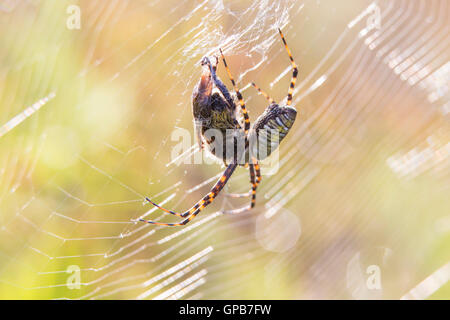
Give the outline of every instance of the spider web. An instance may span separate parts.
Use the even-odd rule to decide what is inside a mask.
[[[449,297],[449,151],[449,4],[446,0],[416,1],[349,1],[345,5],[330,1],[53,1],[8,1],[0,1],[0,109],[0,293],[3,298],[99,299],[346,298],[408,298]],[[262,113],[267,103],[246,84],[253,80],[279,102],[285,97],[292,70],[276,29],[282,28],[300,71],[293,102],[299,113],[292,132],[281,145],[278,173],[263,176],[254,210],[237,215],[222,215],[219,210],[242,207],[249,199],[231,199],[221,194],[215,202],[184,228],[167,228],[134,222],[138,218],[166,221],[177,221],[143,201],[147,195],[162,205],[182,211],[202,197],[224,170],[219,164],[197,165],[179,162],[199,152],[192,137],[190,149],[175,157],[172,153],[178,142],[172,139],[172,133],[180,128],[192,132],[191,93],[200,73],[199,62],[204,55],[215,55],[221,47],[243,94],[252,120]],[[222,193],[248,191],[248,172],[238,168]],[[68,7],[75,4],[81,9],[81,29],[67,28]],[[71,265],[80,269],[81,288],[70,289],[67,283]],[[367,283],[372,265],[381,273],[381,285],[372,287]],[[229,81],[219,65],[219,76],[228,85]]]

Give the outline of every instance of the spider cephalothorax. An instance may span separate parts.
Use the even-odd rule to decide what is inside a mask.
[[[236,109],[236,103],[221,80],[216,76],[217,58],[215,64],[211,64],[209,57],[204,57],[201,62],[203,70],[201,77],[193,92],[193,108],[194,124],[198,143],[201,148],[206,147],[208,151],[225,163],[238,162],[238,156],[233,147],[226,148],[226,146],[234,146],[236,140],[245,138],[244,134],[237,119]]]
[[[287,135],[295,120],[297,112],[291,105],[293,92],[298,70],[280,28],[278,30],[288,54],[293,68],[293,74],[288,93],[286,104],[279,105],[263,91],[253,83],[252,84],[260,94],[264,95],[270,104],[250,129],[250,121],[243,98],[232,76],[222,52],[220,51],[223,62],[233,87],[235,95],[231,95],[226,87],[216,74],[218,59],[214,58],[214,64],[209,57],[204,57],[201,62],[202,68],[202,75],[193,92],[193,114],[197,139],[201,147],[206,147],[213,155],[222,160],[227,167],[223,174],[213,187],[209,193],[187,211],[179,213],[163,208],[146,197],[146,200],[163,211],[184,218],[180,223],[164,223],[140,219],[145,222],[158,225],[171,226],[179,226],[187,224],[202,210],[213,201],[225,185],[238,165],[249,166],[251,189],[249,193],[241,194],[232,194],[233,197],[242,197],[251,196],[251,203],[247,206],[230,212],[237,213],[253,208],[255,204],[257,187],[261,180],[261,175],[258,161],[267,157],[277,148],[281,140]],[[237,113],[239,109],[243,112],[243,124],[239,123]]]

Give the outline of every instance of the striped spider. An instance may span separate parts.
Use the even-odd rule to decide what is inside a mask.
[[[269,155],[273,151],[267,143],[263,146],[269,149],[262,158],[259,152],[250,152],[249,138],[262,138],[264,129],[277,130],[279,143],[287,135],[295,120],[297,112],[292,106],[292,96],[298,72],[297,66],[288,47],[282,31],[278,29],[283,43],[291,61],[293,73],[287,96],[287,101],[285,105],[279,105],[254,83],[251,84],[269,101],[269,105],[251,128],[249,116],[242,96],[233,78],[221,49],[220,52],[222,60],[235,92],[235,96],[230,94],[226,87],[216,74],[218,58],[212,63],[208,57],[204,57],[201,62],[203,71],[200,79],[193,92],[193,111],[197,140],[202,149],[206,148],[216,157],[224,162],[226,169],[207,195],[206,195],[187,211],[179,213],[162,207],[148,198],[145,199],[156,207],[168,213],[184,219],[178,223],[164,223],[141,219],[140,221],[163,226],[180,226],[185,225],[193,219],[207,206],[211,204],[226,184],[238,165],[249,168],[251,188],[250,192],[242,194],[231,194],[232,197],[251,197],[250,204],[242,208],[229,211],[228,213],[238,213],[254,208],[256,199],[256,190],[261,180],[260,167],[258,161]],[[244,145],[243,152],[228,152],[237,150],[236,139],[240,136],[244,138]],[[222,139],[207,134],[212,130],[221,133]],[[244,120],[242,124],[238,121],[238,110],[239,106]],[[223,148],[227,144],[232,139],[231,147]],[[270,138],[266,137],[271,146]],[[220,149],[224,152],[216,152]]]

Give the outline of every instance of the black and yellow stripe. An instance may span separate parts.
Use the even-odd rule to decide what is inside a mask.
[[[258,93],[263,95],[269,102],[270,104],[275,103],[275,101],[266,93],[260,89],[261,88],[254,83],[256,82],[252,82],[251,84],[258,92]]]
[[[166,209],[151,201],[150,199],[146,198],[150,203],[162,210],[168,213],[176,215],[180,217],[188,217],[179,223],[164,223],[148,220],[143,219],[139,219],[139,221],[148,223],[150,224],[166,226],[181,226],[186,224],[196,217],[205,207],[212,203],[215,198],[223,188],[233,173],[237,166],[237,164],[230,164],[208,194],[204,197],[191,208],[187,211],[183,213],[177,213],[173,211]]]
[[[290,59],[293,69],[293,74],[290,85],[288,93],[287,103],[288,107],[292,102],[292,97],[298,73],[298,69],[296,64],[292,56],[291,52],[289,48],[282,32],[281,29],[277,28],[281,36],[282,40]]]
[[[248,113],[246,109],[245,103],[243,99],[242,95],[237,87],[233,77],[229,68],[226,62],[225,58],[221,49],[219,49],[220,51],[223,62],[229,77],[235,91],[241,107],[244,119],[244,131],[247,136],[247,134],[250,128],[250,121]]]
[[[251,134],[250,133],[252,143],[251,154],[259,160],[262,160],[269,156],[279,145],[291,129],[295,121],[297,113],[293,107],[289,106],[280,106],[277,104],[270,104],[259,118],[255,122]]]
[[[256,186],[258,186],[262,179],[259,163],[257,160],[258,159],[253,158],[255,171],[256,171]]]

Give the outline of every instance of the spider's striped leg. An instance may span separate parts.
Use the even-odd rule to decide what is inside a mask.
[[[251,178],[250,181],[252,185],[252,187],[251,191],[252,197],[250,205],[250,208],[252,208],[255,206],[256,202],[256,194],[257,184],[255,178],[255,168],[254,164],[253,164],[249,166],[250,174]]]
[[[213,202],[215,198],[223,188],[232,174],[236,168],[238,164],[230,164],[224,172],[220,179],[218,180],[209,193],[198,202],[189,210],[185,212],[180,214],[170,210],[165,209],[153,202],[148,199],[147,200],[154,205],[164,211],[185,218],[187,218],[179,223],[164,223],[147,220],[139,219],[139,221],[157,225],[170,226],[179,226],[184,225],[191,221],[201,211],[208,205]]]
[[[243,99],[242,95],[237,87],[233,77],[229,68],[227,64],[224,56],[221,49],[219,49],[220,51],[223,62],[231,82],[233,86],[240,104],[243,114],[245,123],[244,128],[245,135],[247,135],[250,128],[250,121],[248,113],[246,109],[245,103]]]
[[[258,92],[258,93],[263,95],[270,103],[271,104],[276,102],[267,94],[267,93],[260,89],[261,88],[254,83],[256,82],[252,82],[251,84]]]
[[[262,179],[259,163],[257,160],[258,159],[253,158],[254,166],[256,174],[256,187],[258,186]]]
[[[182,218],[186,216],[183,215],[187,213],[178,213],[171,210],[166,209],[155,203],[147,197],[144,199],[156,207],[164,211],[164,212],[172,214]],[[189,212],[188,210],[187,212]]]
[[[284,45],[286,49],[290,59],[293,69],[293,74],[290,85],[288,93],[287,103],[288,107],[292,102],[292,96],[298,73],[298,69],[296,63],[295,63],[290,50],[285,39],[281,29],[277,28],[281,36]]]

